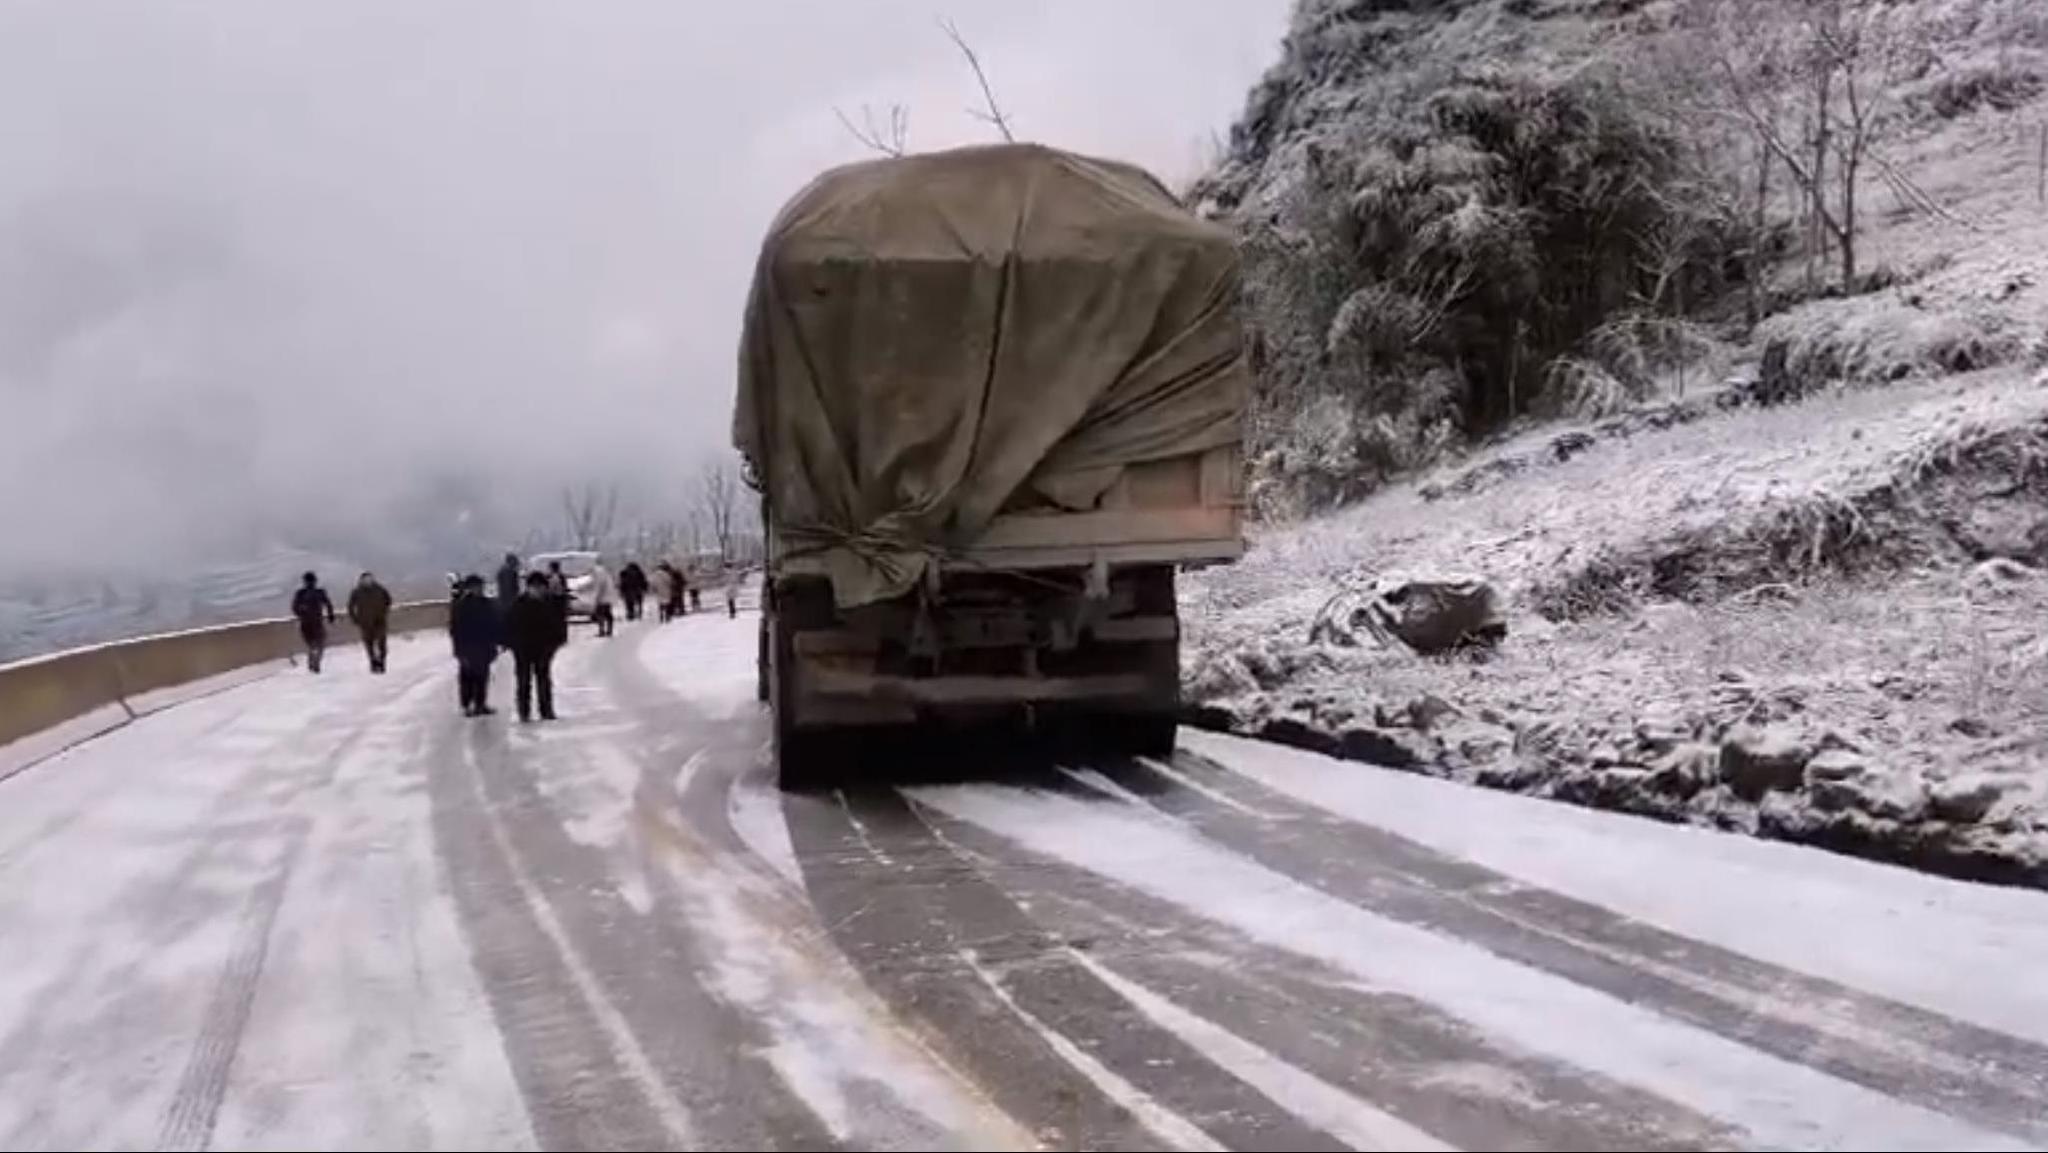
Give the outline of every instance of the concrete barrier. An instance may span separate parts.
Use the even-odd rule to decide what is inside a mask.
[[[145,694],[290,656],[302,650],[296,624],[288,619],[275,619],[179,632],[98,645],[0,665],[0,747],[83,716]],[[391,626],[393,635],[445,627],[446,602],[410,602],[393,608]],[[360,643],[357,631],[344,619],[330,629],[330,651]]]

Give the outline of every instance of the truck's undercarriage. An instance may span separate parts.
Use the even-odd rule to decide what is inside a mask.
[[[1091,733],[1129,753],[1163,755],[1171,750],[1178,709],[1178,629],[1172,567],[1153,565],[1114,569],[1097,567],[1020,572],[940,571],[904,597],[843,610],[834,606],[829,583],[799,576],[770,583],[762,625],[760,695],[774,704],[778,760],[785,785],[811,784],[821,778],[831,737],[847,728],[1016,717],[1033,721],[1052,715],[1081,719]]]

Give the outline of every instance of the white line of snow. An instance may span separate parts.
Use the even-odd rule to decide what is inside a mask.
[[[491,834],[528,909],[561,958],[573,984],[605,1034],[612,1051],[674,1139],[684,1146],[690,1142],[693,1128],[688,1109],[669,1089],[617,1007],[611,1002],[529,872],[503,826],[479,790],[475,798],[484,809]],[[466,770],[471,774],[472,790],[476,789],[475,774],[481,772],[472,748],[465,745]]]
[[[1069,955],[1155,1022],[1231,1074],[1299,1118],[1358,1150],[1450,1151],[1457,1148],[1284,1061],[1268,1051],[1187,1010],[1147,988],[1122,977],[1077,950],[1068,949]]]
[[[897,864],[892,857],[872,838],[866,825],[860,818],[843,791],[834,792],[834,799],[840,806],[846,818],[867,852],[883,865],[892,868]]]
[[[1748,956],[2039,1042],[2048,1043],[2048,981],[2039,980],[2041,957],[2048,957],[2048,893],[1962,883],[1789,845],[1653,822],[1358,765],[1251,741],[1185,732],[1186,745],[1239,774],[1338,816],[1380,828],[1507,875]]]
[[[734,777],[728,799],[728,820],[735,832],[748,849],[794,889],[801,891],[804,887],[800,866],[782,807],[780,792],[757,766]]]
[[[1057,771],[1068,778],[1113,799],[1119,800],[1148,812],[1155,812],[1147,800],[1096,769],[1060,767]]]
[[[1066,1061],[1161,1140],[1178,1149],[1222,1151],[1225,1147],[1198,1127],[1162,1105],[1023,1008],[1002,985],[998,976],[981,963],[974,949],[962,949],[960,955],[977,977],[993,992],[998,999]]]
[[[1245,815],[1263,819],[1274,819],[1278,815],[1244,803],[1208,786],[1176,769],[1168,761],[1149,759],[1145,763],[1150,769],[1173,781],[1178,785],[1213,802]]]
[[[1352,974],[1368,989],[1403,994],[1438,1007],[1513,1045],[1639,1086],[1745,1129],[1767,1146],[1801,1148],[1830,1143],[1896,1149],[2019,1149],[2018,1143],[1667,1018],[1553,975],[1511,963],[1477,946],[1374,916],[1171,826],[1119,809],[1041,793],[989,786],[942,786],[911,790],[917,801],[1017,842],[1226,923],[1263,942],[1323,961]]]
[[[678,798],[686,793],[696,774],[708,756],[705,750],[699,750],[688,757],[677,771],[672,782],[672,791]]]

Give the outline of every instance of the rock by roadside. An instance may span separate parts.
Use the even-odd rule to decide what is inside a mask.
[[[1189,717],[1198,726],[1319,752],[1332,757],[1427,774],[1594,807],[1808,844],[1968,879],[2048,887],[2048,800],[2025,772],[1969,772],[1932,783],[1845,748],[1816,749],[1810,738],[1781,728],[1754,729],[1664,745],[1594,740],[1549,721],[1490,721],[1460,715],[1447,723],[1418,725],[1407,708],[1387,709],[1379,719],[1333,715],[1317,701],[1301,700],[1288,708],[1197,706]]]
[[[1969,879],[2048,886],[2048,729],[2037,722],[2048,646],[2022,642],[2048,610],[2048,581],[2033,582],[2017,601],[1954,609],[1955,574],[1919,586],[1843,591],[1801,590],[1767,605],[1746,605],[1732,624],[1694,606],[1669,606],[1634,619],[1602,619],[1511,638],[1497,651],[1428,659],[1395,647],[1289,643],[1269,630],[1249,646],[1197,645],[1184,683],[1194,724],[1360,761],[1575,803],[1803,843]],[[1702,645],[1771,672],[1770,676],[1698,661]],[[1909,612],[1890,622],[1874,606],[1926,598],[1933,616]],[[1718,636],[1732,627],[1743,644]]]

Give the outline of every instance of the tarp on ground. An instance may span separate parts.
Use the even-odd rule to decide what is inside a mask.
[[[745,317],[733,437],[768,497],[785,544],[823,556],[843,607],[893,597],[915,586],[932,557],[967,547],[1007,505],[1091,509],[1127,465],[1204,451],[1239,441],[1250,380],[1240,326],[1239,262],[1232,234],[1187,212],[1158,181],[1137,168],[1030,145],[999,145],[873,161],[830,171],[785,206],[763,244]]]

